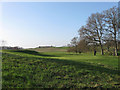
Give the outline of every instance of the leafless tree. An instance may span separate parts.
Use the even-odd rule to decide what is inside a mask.
[[[79,31],[80,35],[81,36],[87,39],[89,43],[90,42],[95,43],[99,43],[99,44],[101,48],[101,54],[103,55],[104,54],[103,49],[103,44],[102,46],[103,40],[104,29],[105,31],[104,27],[105,29],[105,22],[104,24],[103,19],[104,15],[99,13],[95,13],[97,14],[92,14],[88,19],[86,26],[82,26],[82,29],[81,27]]]
[[[85,39],[81,39],[78,43],[78,44],[77,48],[79,53],[83,52],[87,52],[89,48],[88,45],[88,44]]]
[[[117,40],[118,36],[117,38],[118,34],[118,8],[116,7],[112,7],[114,8],[111,8],[107,10],[103,11],[104,15],[104,20],[106,24],[106,29],[104,29],[108,32],[106,33],[111,33],[113,37],[114,43],[114,55],[118,56],[116,55],[118,55],[117,50],[118,49],[117,44]]]
[[[87,42],[87,47],[85,48],[91,47],[91,48],[95,53],[96,51],[96,44],[97,46],[96,38],[96,34],[93,33],[92,29],[89,29],[91,28],[87,25],[83,26],[78,30],[80,31],[78,31],[81,39],[84,40],[85,40],[86,44]],[[81,41],[81,43],[82,43],[82,42]],[[79,48],[79,45],[78,46]],[[88,45],[89,45],[89,46],[88,47]],[[81,48],[81,47],[80,46],[80,48]]]
[[[71,41],[71,46],[72,46],[71,50],[76,52],[77,53],[78,52],[77,48],[78,44],[78,37],[74,37]]]
[[[107,34],[105,34],[104,39],[105,44],[104,44],[107,48],[108,53],[110,50],[110,46],[111,48],[114,44],[114,42],[113,37],[111,33]]]
[[[83,43],[84,45],[86,41],[87,43],[87,44],[93,47],[94,51],[96,51],[96,46],[98,46],[99,45],[101,49],[101,54],[104,55],[104,48],[102,47],[107,46],[108,52],[110,47],[114,48],[114,55],[118,55],[118,42],[119,38],[118,37],[118,33],[120,33],[118,29],[118,27],[120,27],[118,23],[118,21],[120,21],[118,18],[118,15],[120,16],[120,14],[118,14],[118,10],[118,8],[116,7],[112,7],[114,8],[111,8],[102,12],[103,13],[97,13],[93,14],[89,17],[88,18],[86,25],[82,26],[79,30],[78,33],[79,31],[80,39],[83,40],[84,40],[84,42],[82,41],[77,41],[77,38],[73,38],[72,41],[73,46],[77,48],[78,48],[78,52],[79,51],[81,47],[82,49]],[[77,51],[77,50],[76,48],[76,53]]]

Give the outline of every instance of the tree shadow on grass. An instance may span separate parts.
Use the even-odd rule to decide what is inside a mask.
[[[40,56],[51,57],[57,57],[59,56],[53,55],[49,55],[37,52],[38,51],[26,50],[13,50],[10,52],[16,52],[28,54]]]
[[[78,62],[69,60],[59,59],[52,59],[38,58],[44,60],[48,62],[55,62],[62,65],[71,65],[77,67],[75,68],[79,70],[80,69],[84,69],[91,70],[93,72],[97,72],[111,74],[119,74],[120,76],[120,71],[119,70],[115,70],[103,67],[104,66],[97,65],[93,65],[89,63],[85,62]]]
[[[120,71],[118,70],[110,69],[103,66],[97,65],[93,65],[89,63],[85,62],[78,62],[70,60],[60,59],[46,58],[32,57],[27,57],[28,60],[29,59],[35,60],[38,59],[45,61],[46,63],[49,62],[53,62],[57,63],[62,66],[64,65],[68,65],[75,66],[76,69],[78,70],[83,69],[90,70],[92,72],[97,72],[111,74],[115,74],[120,75]],[[19,56],[22,58],[20,58],[17,56],[18,59],[25,58],[27,58],[24,56]],[[40,55],[42,55],[35,52],[34,53],[36,56],[37,54]],[[22,51],[19,50],[18,52],[22,52]],[[23,53],[25,52],[26,54],[26,51],[23,51]],[[33,54],[32,51],[31,53]],[[45,56],[47,56],[46,54]],[[16,55],[15,56],[16,58]]]

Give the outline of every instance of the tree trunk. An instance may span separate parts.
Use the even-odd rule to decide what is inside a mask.
[[[115,48],[115,55],[118,56],[117,48]]]
[[[113,56],[115,56],[115,50],[114,48]]]
[[[103,49],[101,47],[101,55],[104,55]]]
[[[117,47],[117,42],[115,38],[115,46],[114,50],[115,56],[118,56]]]
[[[96,50],[94,50],[94,56],[96,56]]]
[[[100,41],[101,51],[101,55],[104,55],[104,52],[103,47],[101,42]]]
[[[115,48],[114,52],[116,56],[118,56],[117,47],[117,42],[116,38],[117,34],[116,35],[117,29],[115,28],[115,24],[113,24],[114,32],[114,40],[115,46],[114,44]]]
[[[108,52],[111,50],[108,49],[110,49],[109,45],[107,48]]]

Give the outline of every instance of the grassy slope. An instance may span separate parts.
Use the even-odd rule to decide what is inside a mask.
[[[67,51],[67,48],[69,47],[53,47],[49,48],[37,48],[33,49],[35,48],[29,50],[34,50],[40,52],[52,52],[50,51],[55,52],[63,52]]]
[[[57,87],[61,88],[68,87],[66,88],[74,87],[78,88],[91,87],[120,87],[120,83],[118,82],[120,78],[117,71],[118,61],[117,57],[109,56],[99,56],[101,55],[95,56],[91,56],[93,55],[89,53],[85,54],[77,55],[73,53],[62,52],[56,51],[58,52],[53,52],[51,51],[39,53],[34,51],[25,50],[23,51],[3,51],[3,68],[2,66],[3,72],[3,87],[25,87],[23,88],[40,87],[46,88],[53,87]]]

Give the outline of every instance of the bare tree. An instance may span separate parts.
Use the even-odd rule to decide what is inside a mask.
[[[117,38],[118,34],[118,8],[116,7],[112,7],[114,8],[111,8],[108,10],[103,11],[104,15],[104,20],[106,24],[106,29],[107,33],[111,33],[113,37],[114,43],[114,55],[118,56],[116,55],[118,55],[117,50],[118,46],[117,48],[117,40],[118,36]]]
[[[82,29],[81,27],[79,31],[80,35],[81,36],[87,39],[89,43],[90,42],[95,43],[99,43],[99,44],[101,48],[101,54],[103,55],[104,54],[103,49],[103,44],[102,46],[103,42],[103,36],[104,32],[105,24],[103,21],[103,19],[104,15],[99,13],[95,13],[97,14],[93,14],[88,18],[87,25],[86,26],[82,26]]]
[[[80,37],[82,40],[85,40],[85,42],[87,43],[87,47],[89,45],[89,47],[91,47],[94,52],[94,55],[97,55],[95,53],[96,52],[96,45],[97,45],[97,42],[96,42],[96,34],[93,33],[92,29],[87,24],[86,26],[82,26],[79,30],[78,32],[79,32]],[[79,44],[78,47],[79,47]],[[88,47],[87,48],[88,48]]]
[[[118,23],[118,20],[120,23],[120,20],[118,18],[118,8],[114,7],[112,8],[111,8],[102,12],[103,13],[97,13],[93,14],[89,17],[88,18],[87,23],[86,25],[81,27],[78,32],[79,32],[80,38],[82,40],[86,40],[84,41],[88,43],[87,44],[93,47],[94,47],[94,53],[96,50],[96,46],[98,46],[99,45],[101,49],[101,54],[104,55],[104,50],[103,46],[106,45],[109,52],[109,48],[114,46],[114,55],[118,55],[118,42],[119,38],[118,37],[118,33],[120,33],[118,29],[118,27],[120,27]],[[81,47],[82,49],[83,44],[85,44],[84,42],[80,41],[76,43],[77,39],[75,38],[73,38],[72,43],[73,45],[74,43],[74,47],[79,48],[78,51],[79,51]],[[77,48],[76,51],[77,53]],[[120,17],[120,14],[119,15]]]
[[[104,44],[107,48],[108,53],[110,50],[110,46],[111,48],[114,44],[114,42],[113,37],[111,33],[107,33],[109,34],[105,34],[104,39],[105,44]]]
[[[78,37],[74,37],[71,41],[71,46],[72,46],[71,50],[77,53],[78,52],[77,48],[78,44]]]
[[[103,48],[103,36],[104,32],[105,24],[103,21],[103,19],[104,15],[99,13],[95,13],[97,14],[93,14],[89,17],[88,21],[88,25],[92,31],[93,35],[95,39],[94,40],[99,43],[99,44],[101,48],[101,54],[104,55]]]
[[[88,44],[85,39],[81,39],[78,43],[78,44],[77,48],[79,53],[88,51],[89,47],[88,48]]]

